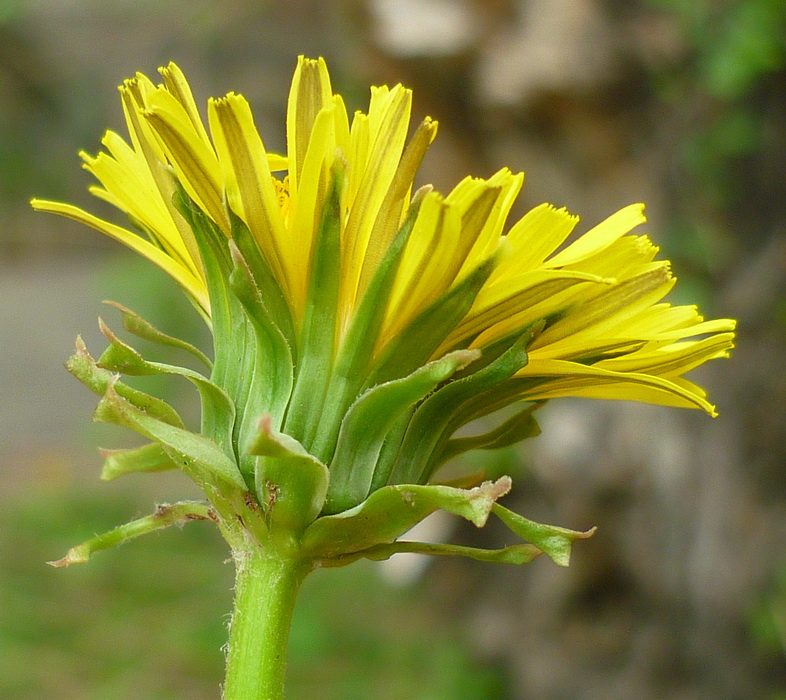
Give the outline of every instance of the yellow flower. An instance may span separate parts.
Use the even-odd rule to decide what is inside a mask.
[[[524,179],[504,168],[488,179],[465,178],[446,197],[426,187],[413,193],[414,177],[438,127],[427,117],[408,138],[412,94],[401,86],[372,88],[368,111],[349,118],[342,97],[333,94],[325,62],[299,58],[287,104],[287,157],[267,153],[245,98],[233,93],[208,102],[206,127],[185,78],[174,63],[161,70],[163,85],[138,74],[120,87],[130,141],[110,131],[103,139],[105,152],[81,158],[100,184],[90,190],[128,215],[128,229],[67,204],[33,199],[33,207],[80,221],[125,244],[165,270],[189,296],[212,330],[214,357],[165,334],[122,306],[126,331],[191,353],[208,372],[147,360],[100,322],[109,345],[95,361],[80,338],[66,368],[101,397],[93,419],[130,428],[147,440],[133,449],[105,451],[104,477],[179,468],[203,490],[208,502],[172,504],[72,548],[55,566],[86,561],[92,553],[180,521],[209,520],[219,526],[237,565],[236,603],[227,662],[226,697],[282,697],[285,633],[298,585],[313,569],[413,552],[523,565],[542,553],[566,567],[573,542],[593,534],[532,522],[497,503],[512,488],[509,476],[484,482],[482,475],[465,475],[449,483],[432,482],[444,462],[468,450],[503,448],[540,432],[533,414],[545,399],[563,396],[635,400],[715,411],[702,390],[682,376],[705,361],[727,355],[733,343],[733,320],[704,321],[693,306],[672,306],[664,300],[674,284],[668,262],[656,260],[657,249],[646,237],[630,233],[644,221],[642,204],[626,207],[579,237],[570,238],[578,219],[561,209],[541,204],[506,230],[506,220]],[[440,509],[483,527],[492,514],[521,542],[495,550],[400,540],[414,525]],[[120,378],[158,374],[181,376],[198,388],[202,411],[199,432],[191,431],[175,409]],[[512,404],[520,404],[488,432],[458,433],[464,425]]]
[[[238,217],[249,230],[292,315],[294,356],[304,356],[304,319],[309,313],[309,289],[321,216],[335,178],[341,178],[339,239],[332,264],[339,278],[332,321],[333,359],[340,354],[353,322],[370,285],[409,214],[418,212],[379,309],[376,335],[369,341],[367,376],[383,382],[393,376],[373,370],[397,352],[413,349],[400,339],[428,320],[430,310],[443,312],[416,365],[436,359],[455,349],[478,349],[485,353],[528,330],[528,362],[487,397],[483,413],[519,400],[538,401],[560,396],[624,399],[697,408],[716,414],[703,390],[682,376],[706,360],[726,356],[733,344],[733,320],[704,321],[693,306],[673,306],[663,300],[674,285],[668,262],[656,259],[657,249],[647,237],[630,232],[645,221],[642,204],[626,207],[566,245],[579,218],[546,204],[536,207],[506,231],[507,216],[524,180],[505,168],[486,180],[467,177],[446,197],[425,188],[411,207],[413,179],[438,126],[427,117],[407,140],[412,95],[403,86],[372,88],[368,113],[357,112],[350,120],[342,97],[333,93],[324,60],[298,59],[287,109],[287,157],[267,153],[246,100],[235,93],[208,102],[206,129],[187,82],[174,63],[161,70],[164,83],[157,86],[141,73],[119,87],[131,143],[110,131],[103,140],[106,151],[94,157],[81,153],[85,166],[101,183],[90,190],[125,212],[136,230],[121,227],[67,204],[33,199],[35,209],[61,214],[90,225],[144,255],[174,277],[209,321],[211,304],[204,262],[192,228],[174,203],[179,188],[227,239],[233,237],[233,217]]]

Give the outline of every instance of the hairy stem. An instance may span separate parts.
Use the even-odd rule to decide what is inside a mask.
[[[284,697],[284,688],[289,632],[297,594],[301,583],[308,570],[304,563],[281,551],[235,551],[236,574],[235,601],[231,624],[223,700],[279,700]]]

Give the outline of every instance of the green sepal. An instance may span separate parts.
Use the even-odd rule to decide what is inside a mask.
[[[565,567],[569,565],[571,546],[575,540],[590,538],[595,531],[595,527],[583,532],[537,523],[527,519],[495,503],[492,507],[493,513],[513,532],[521,538],[533,544],[557,564]]]
[[[153,514],[134,520],[88,540],[70,549],[62,559],[55,561],[48,562],[51,566],[62,567],[77,563],[86,563],[94,552],[101,551],[126,542],[137,537],[168,527],[174,524],[181,524],[194,520],[205,520],[216,521],[216,515],[208,505],[196,502],[180,502],[173,504],[164,504],[157,506]]]
[[[298,535],[317,518],[323,507],[327,493],[330,474],[326,466],[307,452],[297,440],[273,429],[270,415],[266,414],[259,419],[257,432],[247,447],[246,453],[260,457],[257,464],[255,480],[258,500],[266,510],[266,518],[272,533],[277,525]]]
[[[483,561],[517,564],[527,563],[543,552],[559,566],[568,566],[572,542],[578,539],[586,539],[595,532],[595,528],[582,532],[533,522],[499,505],[496,501],[510,490],[510,477],[502,477],[494,482],[486,482],[469,490],[442,485],[417,485],[405,484],[385,487],[372,493],[366,501],[351,509],[338,514],[323,516],[310,525],[303,536],[301,554],[321,566],[343,566],[361,558],[384,559],[396,553],[407,552],[442,555],[464,556]],[[462,517],[483,528],[492,512],[513,532],[528,543],[495,550],[489,550],[453,545],[400,541],[396,539],[438,508]]]
[[[208,438],[164,422],[141,410],[120,396],[115,389],[115,382],[110,382],[105,394],[99,403],[94,415],[94,420],[119,425],[135,431],[147,438],[161,444],[165,451],[184,473],[210,493],[214,492],[213,486],[218,481],[243,491],[247,489],[246,484],[235,462],[230,459],[216,443]]]
[[[403,541],[397,541],[390,544],[379,545],[360,552],[356,552],[340,557],[320,561],[320,565],[324,567],[338,567],[345,566],[363,558],[375,561],[385,560],[398,553],[408,553],[438,556],[459,556],[484,562],[520,565],[529,563],[544,552],[531,544],[512,545],[501,549],[485,549],[460,545]]]
[[[237,447],[249,397],[253,396],[251,379],[254,375],[257,349],[255,336],[242,305],[229,288],[229,279],[233,265],[228,239],[216,225],[188,196],[179,185],[174,200],[176,206],[192,228],[202,259],[210,300],[213,338],[214,342],[214,362],[210,380],[224,390],[235,405],[236,419],[234,423],[232,443],[235,450],[235,458],[241,470],[251,480],[253,472],[253,461],[238,452]]]
[[[483,449],[498,449],[510,446],[526,439],[540,435],[541,429],[533,414],[544,402],[529,404],[492,430],[482,434],[466,437],[448,439],[441,450],[432,457],[433,469],[458,455],[472,450]]]
[[[161,345],[178,348],[189,353],[205,365],[208,369],[212,368],[212,362],[203,352],[193,345],[181,339],[165,334],[133,311],[114,301],[105,300],[104,303],[112,306],[120,311],[123,315],[123,325],[126,331],[145,340]]]
[[[302,319],[297,368],[291,401],[285,422],[285,431],[303,442],[307,447],[311,445],[321,416],[335,352],[340,276],[342,212],[341,199],[344,182],[343,164],[337,159],[331,170],[331,179],[321,213],[309,266],[308,285]]]
[[[124,399],[141,411],[172,426],[183,428],[185,424],[175,410],[162,400],[130,387],[117,379],[117,375],[106,369],[98,367],[95,361],[88,352],[82,339],[79,335],[76,340],[76,351],[66,363],[67,370],[92,391],[100,396],[104,396],[110,384],[114,384],[114,391]]]
[[[187,368],[149,361],[145,360],[136,350],[119,339],[99,317],[99,328],[110,343],[96,363],[101,368],[134,376],[157,375],[175,375],[184,377],[195,386],[200,396],[202,411],[202,432],[223,447],[228,457],[233,457],[232,434],[235,417],[235,406],[227,394],[219,387],[198,372]]]
[[[177,182],[175,192],[173,196],[173,202],[177,210],[184,218],[192,230],[197,240],[203,260],[203,264],[207,264],[204,253],[209,252],[209,256],[227,275],[230,265],[230,260],[226,242],[227,238],[211,217],[202,210],[190,197],[181,184]],[[208,287],[210,284],[210,274],[206,268],[206,274],[208,278]]]
[[[126,474],[137,472],[156,472],[176,469],[177,465],[168,456],[161,445],[156,442],[136,448],[128,449],[106,450],[102,448],[101,453],[104,461],[100,477],[103,481],[109,481]]]
[[[412,407],[400,415],[386,435],[377,459],[373,477],[369,492],[374,491],[387,485],[394,465],[398,456],[404,436],[416,406]]]
[[[251,383],[253,387],[244,411],[244,422],[238,433],[239,444],[243,445],[256,429],[256,417],[265,411],[271,415],[274,428],[280,426],[292,390],[294,361],[290,345],[268,307],[264,296],[246,259],[234,242],[230,241],[229,246],[234,266],[229,278],[230,289],[243,306],[254,332],[256,343],[256,359]]]
[[[315,560],[332,559],[363,551],[382,544],[390,544],[434,511],[441,509],[469,520],[478,527],[484,527],[495,501],[507,493],[512,485],[509,477],[502,477],[494,482],[486,482],[477,487],[466,490],[440,485],[420,485],[404,484],[385,487],[374,492],[362,503],[344,512],[320,517],[307,528],[302,539],[302,556]]]
[[[213,382],[225,389],[239,410],[243,404],[238,391],[238,373],[242,370],[243,360],[246,356],[244,342],[246,319],[232,295],[228,291],[228,278],[231,268],[231,261],[227,241],[215,224],[188,196],[179,184],[174,197],[175,206],[188,223],[194,234],[202,258],[210,301],[214,354],[214,360],[211,376]]]
[[[295,336],[292,314],[287,298],[275,277],[253,236],[245,223],[230,209],[228,211],[231,228],[232,240],[253,273],[254,284],[258,289],[267,309],[277,328],[290,348],[294,348]],[[230,252],[232,247],[230,243]]]
[[[423,483],[429,479],[434,469],[433,459],[441,450],[441,445],[461,426],[456,424],[455,416],[463,403],[494,387],[508,379],[527,363],[527,347],[531,339],[530,334],[524,334],[506,351],[495,360],[477,371],[440,388],[417,408],[410,422],[390,478],[392,483]],[[469,365],[467,372],[473,369]]]
[[[514,346],[521,343],[522,338],[528,338],[530,344],[536,340],[546,326],[546,321],[540,319],[534,323],[518,328],[513,332],[489,344],[483,344],[483,354],[481,360],[474,364],[469,368],[458,375],[458,378],[474,373],[492,363],[508,351]]]
[[[480,290],[493,271],[497,263],[497,257],[493,255],[478,266],[458,283],[424,309],[387,345],[366,384],[371,385],[408,374],[416,367],[424,364],[438,348],[460,320],[466,315]]]
[[[418,369],[408,376],[376,386],[366,392],[350,407],[342,424],[334,456],[331,462],[331,479],[325,509],[326,513],[337,513],[357,505],[369,495],[383,442],[401,416],[407,414],[413,406],[456,372],[480,357],[480,350],[461,350],[449,354]]]
[[[380,310],[386,307],[404,250],[414,226],[426,189],[421,189],[412,199],[404,221],[370,280],[362,299],[355,313],[336,357],[316,435],[310,451],[325,463],[331,462],[341,422],[348,408],[357,397],[368,375],[368,365],[380,331],[384,315]]]

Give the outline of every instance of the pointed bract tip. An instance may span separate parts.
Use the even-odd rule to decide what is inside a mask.
[[[85,344],[80,334],[75,339],[75,351],[77,355],[86,357],[90,357]]]
[[[268,412],[264,412],[266,413],[261,414],[258,420],[259,431],[268,435],[272,435],[272,415]]]
[[[68,553],[62,558],[58,560],[45,562],[50,566],[57,568],[61,568],[80,563],[86,563],[89,559],[89,557],[79,553],[79,548],[75,547],[68,551]]]

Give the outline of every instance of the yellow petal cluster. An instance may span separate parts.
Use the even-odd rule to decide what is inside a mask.
[[[174,63],[160,70],[163,80],[158,86],[141,73],[119,86],[130,140],[109,131],[102,142],[106,150],[94,157],[81,153],[85,167],[101,183],[90,190],[126,214],[133,228],[124,228],[67,204],[33,199],[33,207],[79,220],[130,247],[172,275],[209,320],[210,308],[204,269],[193,233],[172,202],[178,185],[227,237],[231,236],[231,212],[245,222],[286,298],[296,325],[303,315],[315,238],[336,162],[347,177],[341,195],[340,284],[335,334],[340,345],[372,277],[409,211],[415,174],[438,128],[428,117],[409,135],[412,94],[403,86],[372,88],[368,112],[356,112],[350,119],[342,97],[333,93],[325,61],[299,58],[287,103],[287,157],[268,153],[245,98],[233,93],[208,102],[206,127],[185,78]],[[647,237],[630,233],[645,221],[642,204],[629,205],[578,237],[570,238],[579,218],[547,204],[539,205],[507,229],[507,217],[523,183],[523,176],[503,169],[487,179],[465,178],[448,196],[425,190],[419,198],[419,211],[384,308],[378,310],[383,319],[373,353],[376,357],[426,309],[485,264],[492,270],[459,322],[441,342],[432,359],[458,348],[486,349],[529,328],[533,334],[528,361],[493,399],[501,406],[520,399],[539,400],[563,396],[634,400],[714,411],[702,389],[682,376],[707,360],[727,355],[733,343],[733,320],[704,321],[694,306],[673,306],[663,300],[676,282],[666,261],[656,259],[657,249]]]

